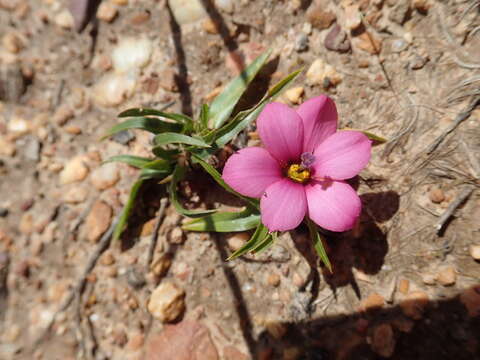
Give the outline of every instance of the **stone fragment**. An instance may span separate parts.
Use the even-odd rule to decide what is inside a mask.
[[[397,0],[396,5],[392,8],[390,10],[389,17],[388,15],[389,20],[398,24],[401,25],[406,21],[410,8],[410,0]]]
[[[348,52],[351,48],[350,41],[348,38],[347,33],[341,29],[341,28],[337,23],[330,31],[327,35],[325,39],[324,44],[327,49],[332,51],[336,51],[342,53]]]
[[[100,238],[108,229],[110,225],[112,217],[113,212],[111,207],[103,201],[99,200],[93,206],[89,214],[86,219],[85,223],[86,231],[86,235],[87,239],[91,242],[97,242]]]
[[[54,20],[55,24],[62,28],[67,29],[72,29],[74,26],[74,19],[71,13],[67,10],[63,10],[55,16]]]
[[[26,82],[22,72],[21,68],[18,63],[4,64],[0,62],[0,101],[4,100],[8,102],[18,102],[25,91],[26,87]]]
[[[448,266],[448,267],[441,269],[439,273],[437,275],[437,280],[441,285],[446,286],[450,286],[455,284],[457,275],[456,276],[456,271],[454,267],[452,266]]]
[[[81,181],[85,179],[89,172],[89,168],[85,164],[83,156],[77,156],[66,163],[65,167],[60,173],[60,184],[63,185]]]
[[[62,193],[62,200],[66,203],[72,204],[83,203],[86,199],[88,195],[88,190],[86,187],[82,186],[75,186]]]
[[[74,117],[74,113],[70,106],[65,104],[64,104],[60,106],[59,106],[55,112],[52,118],[52,119],[57,125],[61,126],[65,124],[66,122]]]
[[[164,254],[161,256],[153,262],[150,268],[153,274],[158,278],[165,276],[168,271],[170,267],[172,262],[172,258],[170,254]]]
[[[232,251],[236,251],[240,249],[250,238],[250,234],[249,234],[245,232],[237,232],[239,233],[235,233],[227,238],[227,244],[230,250]]]
[[[170,243],[175,244],[181,244],[184,242],[185,238],[183,231],[181,227],[175,227],[170,231],[168,239]]]
[[[193,23],[206,17],[207,13],[205,9],[200,0],[168,0],[169,5],[175,18],[179,25],[184,25]]]
[[[211,338],[208,328],[198,322],[190,320],[186,320],[174,325],[167,325],[161,333],[157,335],[150,335],[146,347],[145,360],[218,360],[219,358],[217,350]]]
[[[356,48],[369,53],[373,55],[380,53],[382,46],[382,39],[373,34],[369,32],[365,31],[352,39],[353,44]]]
[[[102,77],[98,83],[94,86],[93,91],[94,101],[99,105],[105,107],[111,107],[119,105],[132,96],[136,87],[137,77],[133,72],[128,74],[108,74]]]
[[[301,86],[297,87],[295,87],[291,88],[286,91],[285,92],[285,96],[289,102],[290,101],[293,104],[299,104],[301,101],[302,97],[304,93],[304,88]]]
[[[401,294],[405,295],[408,293],[410,285],[409,280],[405,279],[401,279],[398,284],[398,290]]]
[[[330,65],[326,63],[321,59],[316,59],[312,64],[306,74],[307,82],[310,85],[321,85],[328,88],[330,84],[334,86],[338,84],[342,81],[342,76]]]
[[[136,38],[130,37],[126,37],[119,42],[113,50],[111,55],[113,67],[117,73],[126,73],[132,71],[137,71],[144,67],[149,63],[153,47],[152,42],[145,37]]]
[[[165,281],[160,284],[152,293],[148,303],[148,310],[152,315],[154,317],[163,323],[175,321],[180,315],[182,315],[185,309],[185,304],[184,300],[185,294],[184,290],[174,283],[169,281]]]
[[[358,29],[362,24],[362,20],[358,4],[352,3],[347,4],[344,9],[345,11],[345,27],[350,30],[352,31]]]
[[[234,11],[234,1],[232,0],[215,0],[215,4],[217,8],[225,12],[225,13],[232,14]]]
[[[419,12],[423,14],[427,13],[430,8],[431,8],[432,4],[430,1],[431,0],[412,0],[412,6]]]
[[[7,157],[12,157],[15,155],[16,151],[16,147],[14,143],[8,140],[4,137],[0,135],[0,155],[9,156]]]
[[[93,171],[91,175],[90,179],[92,183],[97,190],[104,190],[113,186],[119,181],[120,177],[117,163],[106,163]]]
[[[393,330],[390,324],[381,324],[376,327],[373,331],[372,341],[371,346],[372,350],[379,355],[385,358],[389,358],[393,355],[395,348],[396,343]]]
[[[469,248],[469,252],[471,257],[476,260],[480,260],[480,245],[470,245]]]
[[[385,299],[380,294],[376,293],[373,293],[370,295],[361,302],[360,306],[360,310],[365,311],[373,310],[381,308],[385,305]]]
[[[404,301],[399,304],[403,312],[406,316],[416,320],[422,319],[425,309],[429,302],[429,297],[427,293],[420,291],[414,291],[406,295]]]
[[[329,28],[336,19],[336,17],[334,13],[326,9],[327,5],[326,1],[322,0],[315,0],[311,5],[306,12],[306,16],[309,23],[314,27],[320,30]]]
[[[276,287],[280,284],[280,280],[281,280],[279,275],[275,273],[269,273],[266,279],[267,284],[271,286]]]
[[[15,33],[11,32],[5,34],[2,38],[2,44],[5,49],[9,52],[15,54],[19,52],[23,47],[23,43],[19,37]]]
[[[114,20],[118,13],[116,6],[108,2],[101,2],[97,10],[96,17],[100,20],[110,23]]]

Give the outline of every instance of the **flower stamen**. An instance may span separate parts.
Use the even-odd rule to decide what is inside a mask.
[[[310,178],[311,172],[310,174],[310,170],[303,167],[299,164],[293,164],[288,167],[287,174],[288,178],[289,178],[294,181],[299,183],[303,183],[307,182]]]

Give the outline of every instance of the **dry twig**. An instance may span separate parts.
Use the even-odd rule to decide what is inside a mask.
[[[439,234],[442,231],[446,223],[461,204],[468,199],[468,198],[472,193],[475,187],[471,186],[467,186],[454,201],[453,201],[435,224],[434,227]]]
[[[147,273],[150,269],[150,266],[152,262],[154,253],[158,238],[158,235],[159,229],[163,221],[165,213],[165,210],[168,203],[168,198],[162,198],[160,201],[160,206],[155,225],[152,234],[147,256],[146,267]]]
[[[480,103],[480,95],[479,97],[474,98],[468,106],[463,112],[459,113],[452,124],[434,141],[431,144],[427,149],[426,153],[431,154],[449,134],[455,130],[462,122],[469,118],[472,112]]]

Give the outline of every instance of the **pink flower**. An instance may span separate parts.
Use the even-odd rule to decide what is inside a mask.
[[[260,199],[261,222],[271,231],[286,231],[296,228],[306,216],[323,228],[333,231],[345,231],[352,228],[361,211],[361,201],[354,189],[343,180],[356,176],[367,164],[371,155],[371,142],[363,133],[355,131],[337,131],[337,111],[333,100],[323,94],[304,102],[296,111],[283,104],[274,102],[267,105],[257,119],[257,129],[265,148],[253,147],[242,149],[229,158],[223,170],[223,178],[227,184],[242,195]]]

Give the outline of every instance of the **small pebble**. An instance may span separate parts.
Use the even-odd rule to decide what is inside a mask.
[[[234,234],[227,239],[227,244],[231,251],[236,251],[240,249],[250,238],[250,234],[245,232],[239,232]]]
[[[272,273],[267,276],[267,284],[271,286],[276,287],[280,284],[280,277],[279,275],[275,273]]]
[[[441,285],[446,286],[450,286],[455,284],[457,276],[455,268],[451,266],[448,266],[440,271],[437,276],[437,280]]]
[[[291,88],[286,91],[285,92],[285,96],[289,102],[290,101],[293,104],[299,104],[304,93],[304,88],[300,86],[299,87],[295,87]]]
[[[438,188],[434,188],[429,191],[429,197],[432,202],[437,204],[443,202],[445,199],[445,195],[442,189]]]
[[[392,46],[391,47],[393,52],[398,53],[399,53],[407,49],[408,45],[409,45],[408,42],[403,39],[396,39],[392,42]]]
[[[360,310],[365,311],[373,310],[376,309],[381,308],[385,305],[385,301],[384,297],[377,293],[373,293],[370,295],[361,302],[360,306]]]
[[[118,11],[116,7],[112,4],[108,2],[101,2],[97,10],[96,16],[98,19],[109,23],[113,21],[117,15]]]
[[[400,307],[405,315],[410,318],[417,320],[422,319],[425,309],[429,302],[429,297],[427,293],[420,291],[414,291],[407,294],[404,300],[400,303]]]
[[[406,294],[408,293],[410,285],[409,280],[405,279],[401,279],[399,282],[398,287],[399,292],[405,295]]]
[[[480,245],[470,245],[469,250],[470,255],[476,260],[480,260]]]
[[[148,310],[152,315],[155,318],[164,323],[167,322],[171,322],[177,319],[185,310],[185,304],[184,299],[185,295],[185,291],[173,282],[162,282],[153,292],[148,302]]]

